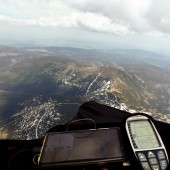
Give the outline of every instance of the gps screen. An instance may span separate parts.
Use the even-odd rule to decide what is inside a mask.
[[[133,144],[135,148],[141,149],[145,149],[156,148],[160,146],[160,144],[157,137],[155,132],[152,126],[151,127],[151,123],[147,120],[139,120],[141,121],[137,120],[139,121],[134,121],[130,122],[131,135]]]
[[[81,162],[103,160],[109,159],[114,160],[121,160],[123,159],[123,155],[122,148],[120,143],[118,131],[120,129],[114,128],[109,128],[111,129],[92,130],[94,131],[89,130],[70,132],[53,133],[48,135],[47,135],[43,149],[40,163],[45,165],[46,164],[57,164],[55,165],[63,164],[63,165],[68,163]]]

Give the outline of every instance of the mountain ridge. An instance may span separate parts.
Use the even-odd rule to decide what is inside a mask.
[[[73,50],[69,51],[58,48],[56,51],[41,50],[31,51],[18,52],[18,56],[11,56],[7,54],[5,57],[10,58],[8,61],[8,65],[2,69],[0,68],[0,90],[1,101],[0,116],[2,120],[0,123],[10,138],[27,138],[23,135],[28,133],[27,137],[28,139],[40,137],[49,128],[57,124],[63,123],[69,120],[76,112],[81,104],[86,101],[93,100],[106,104],[113,107],[131,112],[138,112],[142,111],[153,113],[153,116],[161,120],[166,115],[170,113],[169,100],[170,102],[170,87],[168,83],[170,79],[169,74],[160,68],[160,67],[142,63],[139,65],[134,66],[131,64],[125,66],[116,63],[115,57],[110,58],[109,54],[105,53],[105,57],[96,55],[96,51],[90,50],[92,53],[83,49],[82,53],[80,48],[77,53]],[[4,120],[8,118],[10,119],[10,127],[8,121]],[[18,58],[13,65],[10,63]],[[5,59],[4,58],[0,58],[0,62]],[[165,109],[162,105],[167,107]]]

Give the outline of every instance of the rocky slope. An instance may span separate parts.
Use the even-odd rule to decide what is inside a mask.
[[[141,69],[142,67],[147,68],[148,65],[133,67],[130,65],[127,67],[116,64],[113,59],[107,58],[107,52],[103,58],[96,54],[96,51],[83,50],[82,53],[80,48],[77,53],[74,49],[74,51],[65,50],[57,48],[57,51],[51,51],[39,49],[25,50],[20,51],[15,49],[15,54],[11,57],[12,49],[10,49],[10,53],[5,52],[1,48],[1,53],[0,62],[5,60],[6,65],[2,67],[0,65],[0,103],[1,131],[8,135],[9,138],[15,138],[28,139],[37,138],[41,136],[50,128],[58,124],[62,124],[70,120],[76,113],[79,107],[84,101],[95,100],[119,109],[125,110],[131,112],[151,112],[155,118],[168,121],[169,111],[168,102],[170,102],[169,78],[168,73],[155,66],[150,66],[148,70],[153,70],[147,73],[146,69]],[[168,106],[159,110],[160,106],[164,102],[160,101],[160,94],[164,100],[165,98],[164,105]],[[155,81],[154,73],[161,76]],[[162,75],[166,76],[167,85],[163,80]]]

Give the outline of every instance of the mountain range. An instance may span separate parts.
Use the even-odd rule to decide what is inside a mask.
[[[79,48],[59,47],[15,48],[11,47],[1,46],[0,49],[0,118],[1,132],[9,138],[30,139],[37,138],[41,136],[50,128],[56,125],[65,123],[71,119],[76,113],[83,102],[93,100],[120,109],[133,113],[138,112],[147,112],[157,119],[168,122],[170,121],[170,72],[169,67],[170,61],[168,57],[163,55],[152,52],[139,50],[124,50],[118,49],[114,50],[84,49]]]

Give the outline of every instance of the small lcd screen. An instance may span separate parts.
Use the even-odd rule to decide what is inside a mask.
[[[139,121],[134,121],[130,122],[130,127],[131,131],[130,133],[132,138],[133,144],[135,147],[136,148],[141,149],[145,149],[156,148],[160,146],[160,144],[158,140],[158,138],[155,131],[152,126],[150,122],[147,120],[139,120],[141,121],[137,120]]]
[[[91,130],[75,131],[71,132],[55,133],[50,133],[46,136],[45,140],[44,145],[42,148],[42,152],[40,160],[40,164],[43,166],[44,165],[64,165],[68,163],[85,162],[92,161],[97,162],[100,160],[107,160],[105,159],[114,160],[123,160],[124,155],[122,151],[122,146],[120,140],[118,130],[120,129],[115,128],[111,128],[109,129]]]

